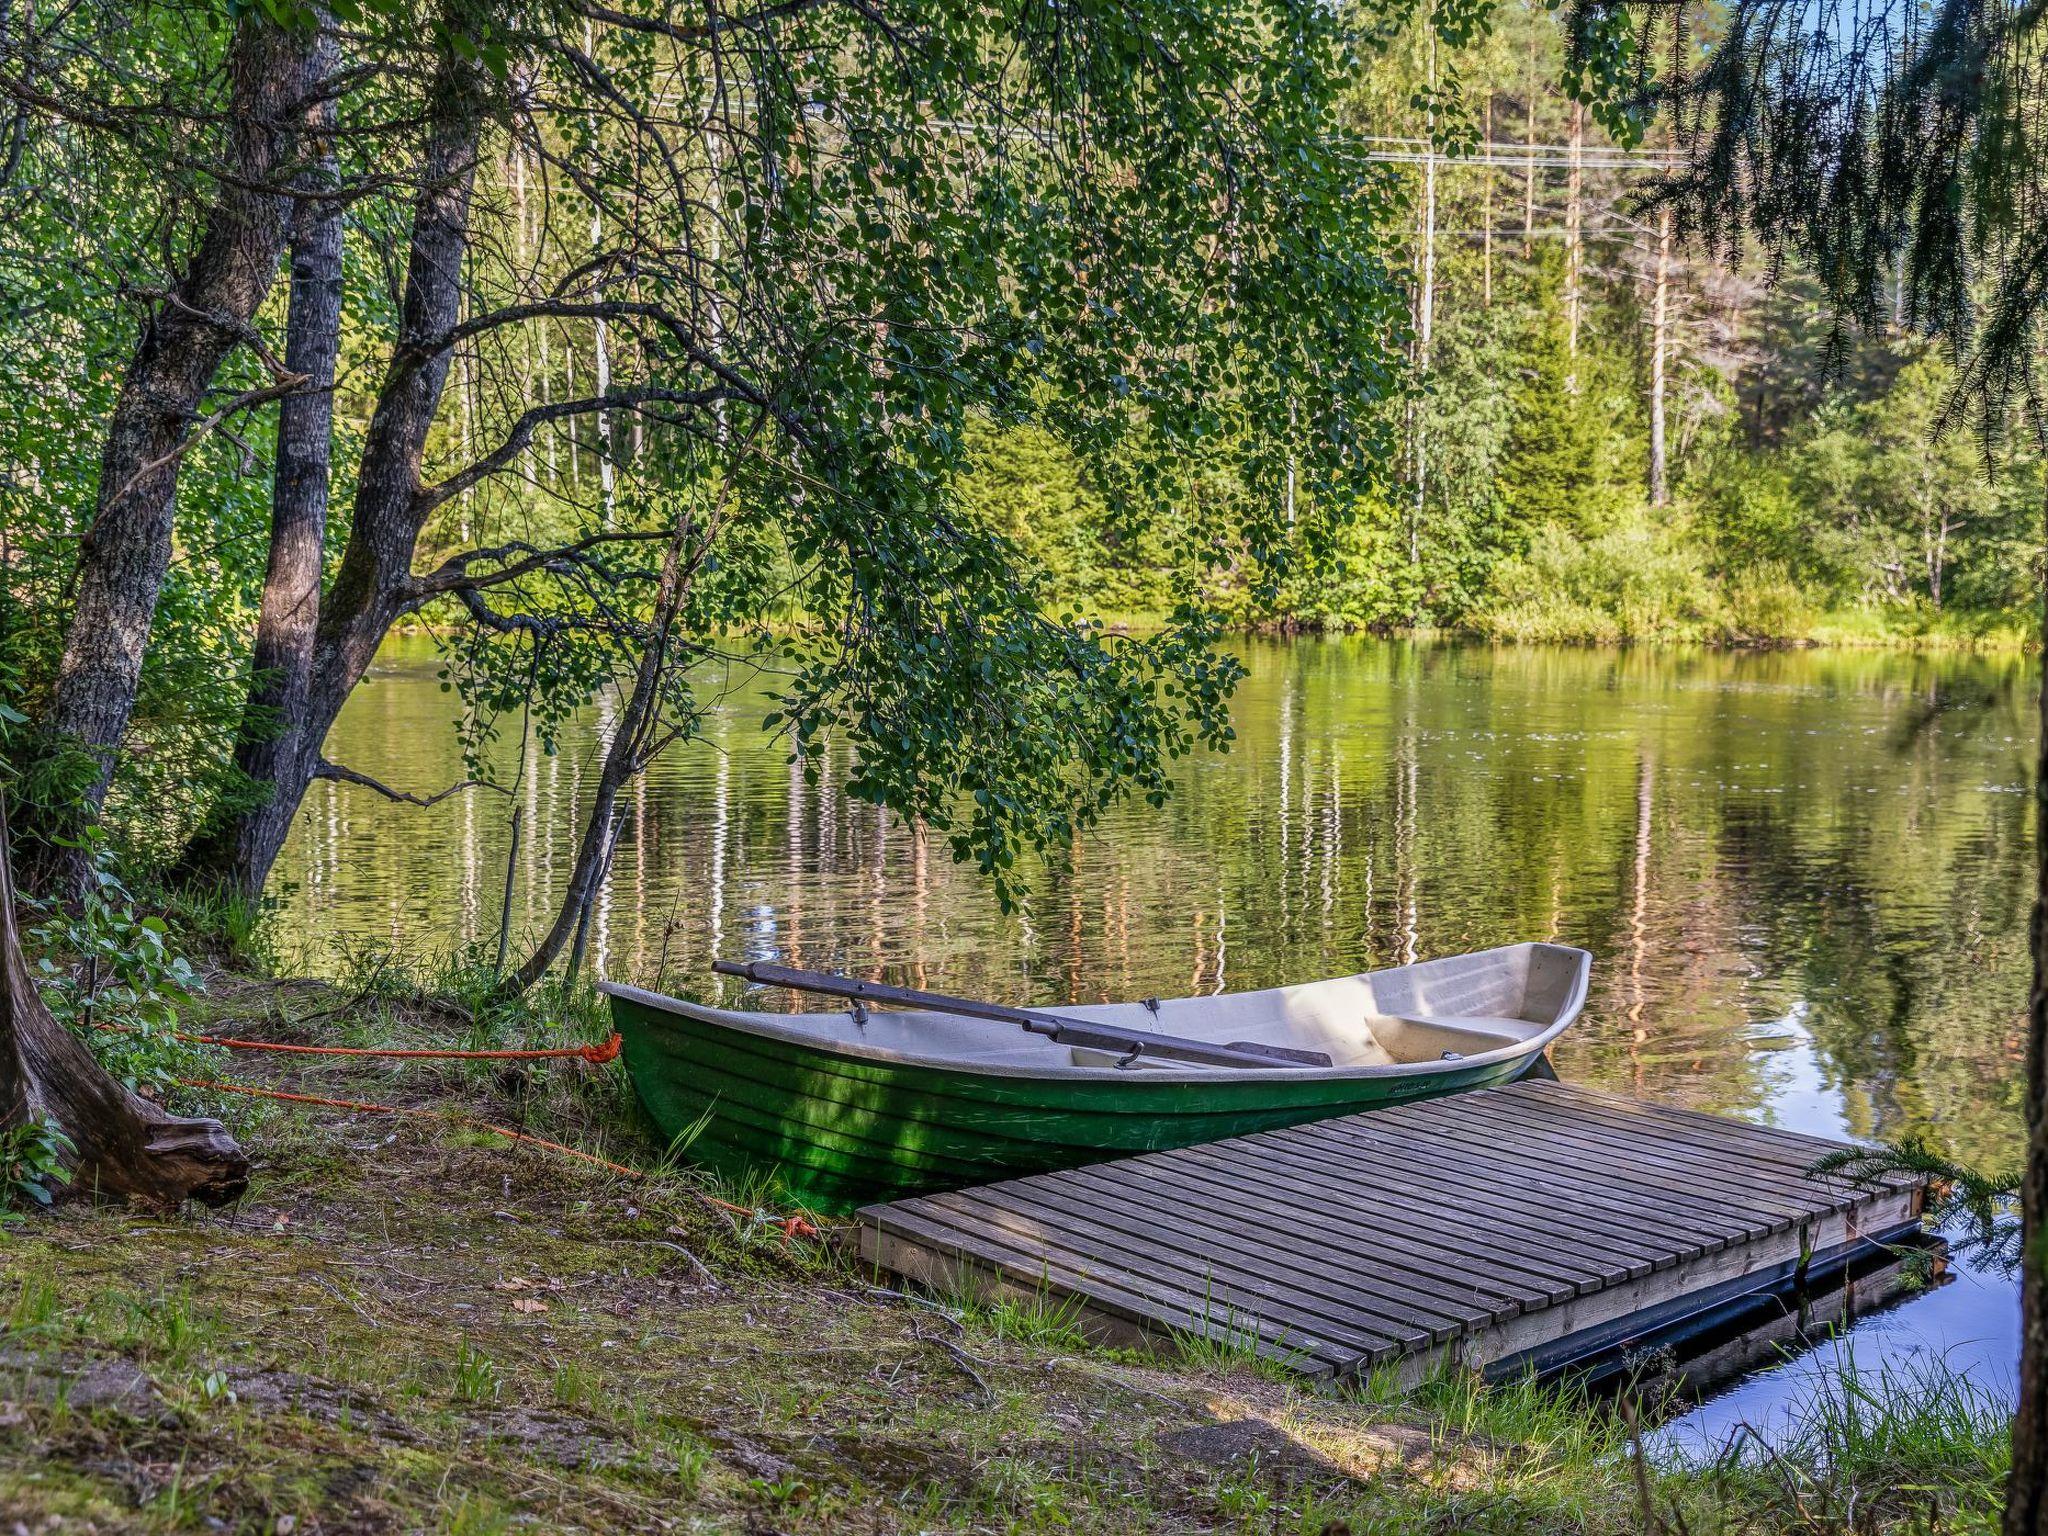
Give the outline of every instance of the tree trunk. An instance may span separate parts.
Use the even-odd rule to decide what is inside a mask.
[[[1428,33],[1428,95],[1426,99],[1423,156],[1423,184],[1418,208],[1417,259],[1418,278],[1413,309],[1415,330],[1414,359],[1417,382],[1425,388],[1430,367],[1434,308],[1437,171],[1434,140],[1434,97],[1437,39],[1432,16],[1424,15]],[[1414,582],[1410,622],[1422,621],[1422,584],[1420,576],[1420,533],[1427,496],[1427,400],[1419,393],[1410,399],[1407,413],[1410,430],[1412,489],[1407,524],[1407,559]]]
[[[2027,1082],[2025,1100],[2027,1147],[2022,1193],[2023,1222],[2019,1401],[2013,1427],[2012,1462],[2004,1521],[2005,1536],[2037,1536],[2048,1527],[2048,1225],[2048,1082],[2048,838],[2042,831],[2048,824],[2048,572],[2044,572],[2039,738],[2035,780],[2036,899],[2031,924],[2033,975],[2028,1008]],[[2044,558],[2048,558],[2048,462],[2044,462]]]
[[[175,1208],[190,1198],[217,1206],[239,1197],[248,1183],[247,1157],[216,1119],[177,1117],[130,1092],[100,1067],[84,1044],[49,1012],[35,988],[21,948],[4,801],[0,801],[0,1126],[17,1127],[34,1115],[47,1119],[69,1136],[76,1149],[65,1158],[73,1177],[64,1192],[136,1200],[156,1207]]]
[[[1494,146],[1492,137],[1493,96],[1490,90],[1485,98],[1483,112],[1482,173],[1482,307],[1490,309],[1493,299],[1493,195],[1494,185],[1493,168]]]
[[[468,226],[489,77],[482,65],[449,54],[440,65],[414,205],[399,330],[362,449],[348,538],[331,585],[317,604],[314,623],[306,683],[284,719],[272,758],[269,795],[262,804],[228,817],[212,836],[234,847],[233,886],[248,893],[261,890],[307,789],[322,767],[321,747],[339,711],[366,672],[391,625],[419,603],[411,566],[429,505],[422,493],[421,469],[426,441],[445,392],[452,352],[429,339],[444,337],[461,319]]]
[[[295,776],[302,758],[319,751],[319,739],[308,741],[306,700],[312,682],[331,479],[333,392],[343,293],[343,215],[340,200],[331,197],[299,203],[292,230],[285,365],[308,380],[305,391],[284,398],[278,422],[270,544],[251,663],[249,692],[235,750],[236,768],[257,784],[274,786]],[[179,868],[182,878],[254,898],[288,833],[296,802],[287,808],[274,793],[241,816],[215,816],[187,850]],[[339,183],[332,141],[336,110],[331,98],[322,98],[308,114],[307,131],[320,145],[319,155],[300,182],[305,191],[332,191]],[[324,81],[339,63],[338,44],[325,38],[314,58],[314,79]]]
[[[288,180],[296,136],[292,118],[305,98],[316,37],[272,25],[259,9],[243,14],[226,60],[231,80],[228,169],[185,272],[146,323],[112,412],[101,460],[96,516],[80,544],[77,597],[48,710],[39,725],[57,746],[82,749],[97,762],[85,789],[83,813],[97,816],[112,775],[114,756],[133,712],[144,655],[169,559],[180,463],[203,398],[228,352],[249,333],[250,322],[269,290],[285,241],[292,199],[274,188]],[[87,852],[57,845],[49,834],[68,829],[56,824],[31,828],[35,885],[66,896],[83,887]]]
[[[1574,99],[1570,110],[1567,191],[1565,214],[1565,298],[1568,352],[1570,363],[1566,381],[1567,393],[1578,393],[1578,361],[1583,301],[1582,291],[1583,261],[1582,220],[1584,106]]]
[[[1535,144],[1537,88],[1536,84],[1535,35],[1532,29],[1528,46],[1530,83],[1525,101],[1524,221],[1523,225],[1522,254],[1526,258],[1533,254],[1533,242],[1536,178]]]
[[[1652,507],[1663,507],[1669,502],[1666,429],[1669,271],[1672,249],[1672,210],[1667,203],[1660,211],[1654,282],[1652,368],[1650,395],[1649,490]]]
[[[686,567],[684,555],[696,526],[687,512],[681,513],[663,558],[648,637],[637,666],[632,688],[605,757],[564,896],[551,929],[516,973],[505,982],[507,992],[523,992],[537,983],[572,939],[578,939],[587,912],[605,873],[615,835],[619,791],[647,764],[649,741],[659,722],[659,696],[673,629],[695,569],[694,560]]]

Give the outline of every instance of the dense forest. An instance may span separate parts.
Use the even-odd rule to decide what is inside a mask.
[[[1412,393],[1385,405],[1389,453],[1361,508],[1335,533],[1332,557],[1266,601],[1221,575],[1214,594],[1244,624],[1458,630],[1518,641],[1957,642],[2018,644],[2028,631],[2038,578],[2037,473],[2026,454],[1987,455],[1967,426],[1944,430],[1950,367],[1900,319],[1889,337],[1841,332],[1798,270],[1716,261],[1673,239],[1669,212],[1645,206],[1653,178],[1677,162],[1667,149],[1617,147],[1557,86],[1563,64],[1559,27],[1542,6],[1503,4],[1485,40],[1453,51],[1416,26],[1393,34],[1363,68],[1351,106],[1406,213],[1396,255],[1407,279]],[[1186,577],[1161,544],[1121,536],[1115,482],[1089,478],[1045,434],[982,432],[967,499],[1031,553],[1059,602],[1134,614],[1163,610]],[[1227,474],[1208,475],[1195,494],[1208,502],[1246,494]]]

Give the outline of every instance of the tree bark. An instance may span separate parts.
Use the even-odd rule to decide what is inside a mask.
[[[280,593],[279,608],[291,611],[291,645],[308,647],[303,689],[281,698],[262,804],[225,815],[208,840],[231,849],[232,886],[247,893],[260,892],[308,787],[321,768],[321,747],[340,709],[367,670],[391,625],[420,602],[411,567],[430,503],[423,494],[422,465],[426,442],[445,391],[452,353],[442,339],[459,321],[479,143],[488,103],[488,71],[449,51],[438,65],[412,218],[400,326],[361,452],[349,536],[330,587],[308,613]]]
[[[12,1128],[40,1115],[70,1136],[76,1150],[66,1158],[73,1176],[62,1193],[127,1199],[173,1209],[189,1198],[217,1206],[239,1197],[248,1183],[247,1157],[216,1119],[177,1117],[130,1092],[100,1067],[78,1037],[52,1015],[37,991],[22,952],[4,801],[0,801],[0,1126]]]
[[[1485,97],[1483,111],[1482,167],[1482,307],[1490,309],[1493,301],[1493,240],[1494,144],[1492,138],[1493,96],[1490,90]]]
[[[83,815],[94,818],[104,801],[117,749],[133,712],[143,660],[169,558],[180,464],[201,402],[228,352],[250,334],[250,322],[269,290],[284,245],[292,201],[279,187],[288,181],[296,137],[293,115],[304,103],[316,38],[272,25],[258,9],[244,13],[226,56],[230,83],[227,171],[186,269],[146,322],[114,406],[101,459],[96,516],[80,543],[77,600],[42,729],[56,744],[86,751],[97,763],[85,787]],[[67,897],[82,887],[88,869],[85,850],[59,846],[48,834],[65,829],[60,822],[32,828],[33,883]]]
[[[2004,1520],[2005,1536],[2037,1536],[2048,1527],[2048,1225],[2048,1083],[2048,837],[2042,834],[2048,823],[2048,571],[2044,571],[2039,733],[2035,781],[2036,898],[2031,927],[2033,971],[2028,1010],[2028,1039],[2025,1108],[2027,1147],[2022,1192],[2021,1338],[2018,1405],[2013,1427],[2012,1461]],[[2043,556],[2048,559],[2048,459],[2044,459]]]
[[[308,380],[304,390],[281,402],[277,436],[270,543],[251,664],[251,681],[235,750],[236,766],[250,781],[273,786],[298,774],[300,761],[319,753],[320,740],[308,740],[306,704],[314,663],[331,480],[333,392],[343,293],[343,210],[338,197],[300,201],[292,226],[285,366]],[[254,898],[289,832],[293,811],[274,792],[244,815],[212,818],[181,859],[180,877]],[[324,96],[307,115],[304,129],[319,151],[300,182],[303,191],[332,193],[340,181],[332,139],[336,114],[333,99]],[[313,60],[313,79],[325,81],[340,62],[337,42],[324,36]]]
[[[1418,381],[1426,386],[1431,367],[1436,263],[1437,169],[1434,140],[1435,124],[1434,101],[1437,67],[1437,37],[1432,23],[1428,40],[1428,84],[1423,161],[1424,170],[1418,236],[1418,285],[1415,306],[1415,362]],[[1417,398],[1411,405],[1413,488],[1408,531],[1408,563],[1417,578],[1415,608],[1411,616],[1420,622],[1420,531],[1426,508],[1427,486],[1427,398]]]
[[[1567,196],[1565,212],[1565,304],[1567,316],[1567,344],[1570,363],[1566,381],[1567,392],[1576,396],[1578,389],[1578,360],[1583,302],[1582,295],[1583,258],[1582,221],[1584,106],[1575,99],[1571,105],[1568,151]]]
[[[1667,357],[1669,344],[1668,306],[1669,302],[1669,273],[1672,250],[1672,210],[1667,203],[1660,211],[1653,300],[1653,334],[1649,434],[1649,490],[1652,507],[1665,507],[1669,499],[1666,430]]]

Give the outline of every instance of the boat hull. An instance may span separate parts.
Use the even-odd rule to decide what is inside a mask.
[[[1511,1081],[1541,1059],[1539,1051],[1475,1065],[1389,1075],[1207,1075],[1200,1081],[1147,1082],[1148,1074],[1007,1075],[849,1055],[805,1042],[738,1030],[614,994],[611,999],[626,1064],[640,1101],[664,1142],[683,1140],[682,1155],[725,1176],[743,1177],[772,1171],[790,1194],[821,1211],[845,1211],[875,1200],[950,1189],[1142,1152],[1180,1147]]]

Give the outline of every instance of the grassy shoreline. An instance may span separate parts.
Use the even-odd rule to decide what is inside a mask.
[[[1548,646],[1743,651],[1799,650],[2006,655],[2037,652],[2042,646],[2038,618],[2012,613],[1913,614],[1903,621],[1866,608],[1823,614],[1786,630],[1746,633],[1719,627],[1655,627],[1639,632],[1613,616],[1545,613],[1482,615],[1457,625],[1407,625],[1382,628],[1293,617],[1234,623],[1226,634],[1268,638],[1369,636],[1396,640],[1540,647]],[[1169,619],[1162,613],[1114,611],[1090,615],[1088,621],[1110,634],[1150,633],[1165,627]],[[430,625],[395,627],[394,639],[424,641],[436,632]]]
[[[2004,1452],[2000,1428],[1980,1415],[1900,1402],[1820,1413],[1798,1458],[1646,1466],[1639,1484],[1627,1426],[1606,1408],[1524,1382],[1491,1389],[1451,1378],[1404,1396],[1371,1384],[1318,1395],[1258,1364],[1200,1346],[1140,1355],[1092,1348],[1060,1309],[903,1295],[825,1239],[788,1238],[775,1222],[709,1204],[707,1193],[754,1209],[770,1192],[709,1186],[639,1139],[621,1072],[582,1064],[411,1063],[235,1057],[232,1077],[421,1111],[389,1117],[241,1099],[223,1106],[258,1162],[252,1193],[233,1211],[164,1218],[81,1204],[10,1227],[0,1246],[0,1513],[34,1530],[316,1532],[700,1531],[1501,1532],[1557,1533],[1829,1531],[1990,1531]],[[603,1028],[583,1002],[469,1025],[398,978],[349,987],[224,977],[186,1022],[274,1038],[409,1044],[574,1038]],[[652,1171],[636,1180],[493,1137],[446,1111],[535,1131]]]

